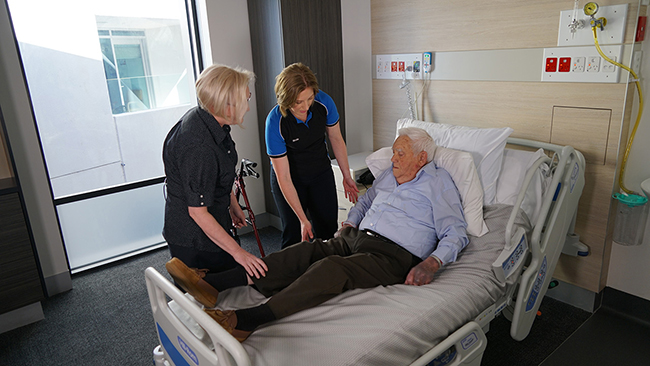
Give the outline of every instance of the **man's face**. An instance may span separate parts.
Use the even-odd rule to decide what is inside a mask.
[[[411,139],[407,136],[404,135],[397,138],[392,147],[393,154],[391,161],[393,164],[393,173],[398,183],[401,184],[414,179],[418,171],[426,164],[427,158],[427,154],[425,150],[415,155],[412,149]]]

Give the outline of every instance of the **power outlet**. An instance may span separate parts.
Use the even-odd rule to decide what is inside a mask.
[[[406,54],[376,55],[375,58],[375,73],[376,79],[422,79],[422,69],[423,55],[421,54]]]
[[[614,72],[618,66],[615,65],[603,59],[603,64],[601,67],[601,72]],[[618,59],[615,56],[610,58],[616,62],[617,60]]]
[[[601,58],[598,56],[589,56],[587,59],[586,71],[589,72],[599,72],[600,70],[600,62]]]
[[[611,64],[603,59],[598,53],[594,46],[581,46],[574,47],[544,48],[543,63],[541,66],[541,80],[545,82],[576,82],[599,83],[618,83],[621,72],[621,68]],[[609,58],[618,61],[622,59],[623,49],[623,45],[605,45],[600,47],[604,54]],[[553,64],[549,63],[550,60],[558,60]],[[569,61],[569,65],[562,61]],[[557,64],[557,68],[553,67]]]
[[[584,57],[574,57],[571,71],[574,72],[584,72],[585,70],[585,66],[586,58]]]
[[[634,52],[631,67],[632,65],[632,69],[637,75],[638,76],[640,74],[641,70],[642,59],[643,51],[639,50]]]
[[[571,70],[571,58],[569,57],[561,57],[560,59],[559,57],[558,70],[560,72],[570,72]]]

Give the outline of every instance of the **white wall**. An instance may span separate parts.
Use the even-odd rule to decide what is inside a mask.
[[[612,249],[607,282],[608,286],[645,299],[650,300],[650,250],[650,222],[647,222],[644,240],[641,246],[624,246],[614,243]],[[641,79],[645,107],[643,112],[642,119],[637,130],[626,168],[625,185],[631,190],[640,192],[640,183],[646,179],[650,178],[650,163],[648,159],[650,152],[650,110],[648,106],[650,102],[650,32],[646,31],[646,39],[642,42],[643,58],[641,72],[636,71]],[[635,103],[638,107],[638,98],[636,90],[634,90]],[[637,115],[635,111],[632,115],[632,128]]]
[[[237,66],[253,71],[252,53],[249,24],[247,1],[213,0],[215,1],[206,1],[205,15],[210,39],[209,49],[211,49],[212,63],[224,64],[232,67]],[[262,157],[257,122],[257,115],[255,95],[255,87],[251,85],[252,98],[249,103],[250,111],[244,116],[243,128],[233,127],[232,133],[240,160],[246,158],[261,163],[261,158],[267,158],[265,153]],[[264,184],[263,179],[257,179],[247,178],[245,182],[248,196],[254,214],[265,212],[264,193]],[[206,67],[210,65],[209,55],[205,55]],[[258,167],[261,174],[261,164]],[[203,26],[201,31],[207,30]]]

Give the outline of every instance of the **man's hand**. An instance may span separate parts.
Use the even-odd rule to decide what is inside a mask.
[[[419,286],[428,284],[432,282],[434,275],[440,268],[438,261],[432,257],[429,257],[411,269],[408,274],[406,280],[404,284],[408,285],[412,285]]]
[[[354,226],[346,222],[344,222],[343,224],[342,222],[342,227],[335,232],[334,237],[334,238],[338,238],[341,234],[341,232],[345,229],[349,227],[354,227]]]

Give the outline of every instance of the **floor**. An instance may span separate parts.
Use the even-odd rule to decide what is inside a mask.
[[[605,288],[603,295],[603,305],[573,334],[540,365],[543,366],[568,365],[577,366],[608,365],[650,365],[650,302],[610,288]]]

